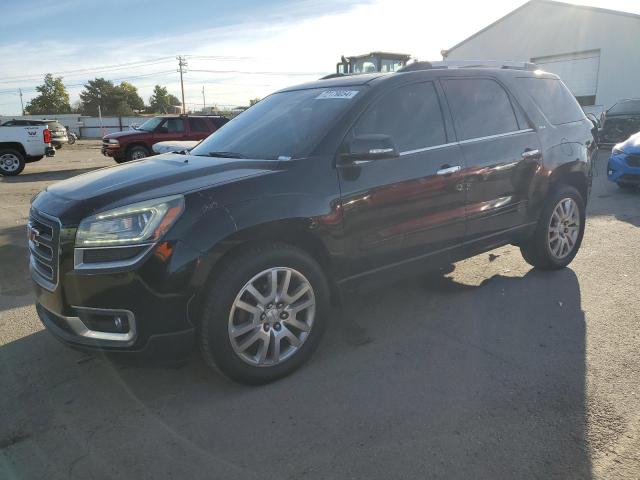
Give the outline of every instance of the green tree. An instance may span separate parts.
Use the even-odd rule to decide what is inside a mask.
[[[167,113],[169,107],[174,106],[180,106],[181,104],[178,98],[173,95],[168,93],[167,88],[157,85],[154,88],[153,93],[149,100],[150,108],[149,106],[149,111],[153,113]]]
[[[131,109],[135,111],[139,111],[144,110],[145,107],[143,99],[139,95],[137,89],[135,86],[127,82],[121,82],[119,86],[115,88],[122,90],[121,91],[125,102]]]
[[[81,105],[80,109],[83,114],[88,115],[98,115],[98,105],[100,105],[103,115],[112,115],[123,116],[130,115],[136,110],[144,110],[144,102],[137,92],[137,88],[130,83],[124,82],[116,86],[110,81],[100,78],[96,78],[93,80],[88,81],[80,95]]]
[[[58,77],[54,78],[52,74],[46,74],[44,78],[44,83],[35,88],[39,93],[25,108],[27,113],[35,115],[51,114],[70,113],[71,109],[69,101],[69,96],[62,81],[62,77]]]

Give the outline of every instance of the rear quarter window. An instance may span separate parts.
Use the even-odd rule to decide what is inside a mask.
[[[537,78],[530,77],[526,78],[519,78],[519,83],[522,88],[532,99],[544,114],[551,124],[556,125],[560,125],[582,120],[586,118],[578,102],[568,89],[560,80],[547,78]]]

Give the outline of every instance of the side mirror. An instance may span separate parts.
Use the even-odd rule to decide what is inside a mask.
[[[347,144],[340,156],[343,164],[349,164],[358,161],[367,161],[389,159],[400,157],[395,145],[390,136],[382,134],[364,134],[353,137]]]
[[[167,127],[165,126],[160,126],[162,127],[158,127],[157,132],[160,133],[169,133],[169,131]]]

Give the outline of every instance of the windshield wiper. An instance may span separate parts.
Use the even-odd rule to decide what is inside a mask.
[[[247,157],[235,152],[223,151],[216,151],[212,152],[209,152],[208,155],[213,157],[226,158],[231,158],[242,159]]]

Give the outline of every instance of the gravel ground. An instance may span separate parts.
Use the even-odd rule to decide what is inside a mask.
[[[235,385],[207,369],[195,354],[187,366],[173,369],[117,365],[64,348],[45,331],[36,316],[28,278],[24,230],[30,197],[51,182],[113,163],[100,155],[97,142],[81,142],[58,151],[56,157],[28,165],[20,177],[0,179],[0,324],[0,478],[192,478],[336,478],[396,479],[407,478],[640,478],[640,192],[621,192],[604,177],[607,152],[600,152],[583,248],[569,269],[552,273],[534,271],[522,260],[517,248],[510,246],[455,264],[449,271],[408,281],[353,299],[336,321],[312,361],[292,376],[268,386],[252,388]]]

